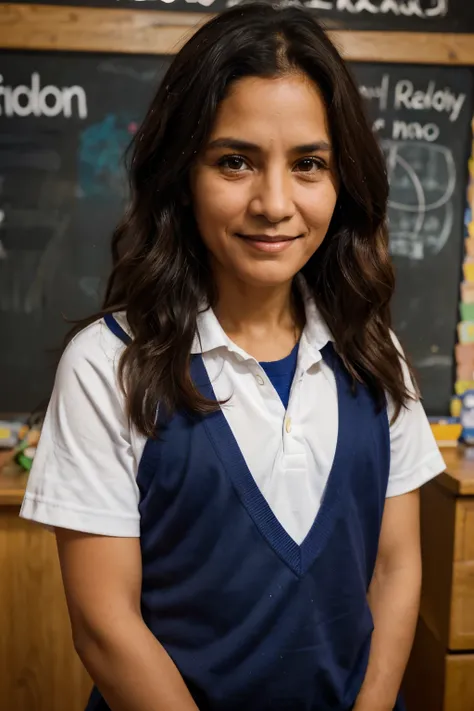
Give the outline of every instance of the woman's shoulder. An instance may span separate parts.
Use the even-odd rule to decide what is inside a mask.
[[[65,348],[58,367],[58,376],[71,375],[76,378],[89,372],[93,371],[115,385],[118,364],[125,347],[124,343],[110,330],[103,318],[99,318],[88,325],[76,334]],[[128,332],[128,327],[124,313],[118,313],[113,316],[123,329]]]
[[[65,349],[58,366],[54,386],[49,405],[49,416],[55,427],[60,427],[63,416],[67,418],[70,426],[79,432],[89,427],[91,422],[96,421],[96,430],[100,423],[107,429],[130,430],[126,413],[125,396],[118,377],[120,358],[125,348],[124,344],[108,327],[102,317],[92,322],[75,335]]]
[[[77,333],[65,350],[59,364],[54,385],[29,480],[21,515],[49,526],[67,528],[92,534],[135,537],[139,535],[138,491],[136,476],[146,440],[131,427],[127,415],[123,393],[117,381],[117,367],[124,345],[108,328],[102,319],[98,319]]]

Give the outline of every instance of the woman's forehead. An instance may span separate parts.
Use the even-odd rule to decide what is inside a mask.
[[[321,93],[314,83],[304,75],[295,73],[276,78],[246,77],[235,83],[227,96],[219,106],[210,139],[211,141],[223,136],[235,136],[252,143],[269,145],[278,141],[290,145],[298,145],[329,141],[328,133],[326,107]]]

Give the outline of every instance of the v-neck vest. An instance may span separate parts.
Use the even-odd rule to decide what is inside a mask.
[[[389,473],[390,441],[386,408],[378,409],[366,386],[355,385],[330,343],[321,353],[335,373],[338,393],[339,431],[335,457],[319,512],[305,540],[298,546],[277,520],[255,482],[221,409],[204,417],[178,412],[168,418],[159,409],[157,438],[147,440],[136,478],[140,492],[141,546],[143,573],[141,608],[144,621],[174,661],[201,711],[348,711],[354,703],[366,672],[373,624],[366,596],[374,569]],[[192,356],[191,375],[196,386],[207,398],[216,399],[201,357]],[[96,689],[86,711],[108,709]]]

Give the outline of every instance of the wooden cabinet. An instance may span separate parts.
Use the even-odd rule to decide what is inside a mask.
[[[83,711],[92,685],[72,645],[70,628],[60,574],[54,535],[40,526],[21,520],[18,515],[24,488],[24,478],[0,477],[0,711]]]
[[[425,486],[421,493],[421,519],[423,570],[423,587],[419,621],[414,645],[404,683],[408,711],[474,711],[474,450],[447,450],[443,452],[447,466],[447,472]]]

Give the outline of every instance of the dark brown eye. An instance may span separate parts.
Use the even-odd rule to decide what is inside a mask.
[[[297,163],[297,170],[304,172],[316,172],[324,167],[324,164],[322,160],[314,157],[309,157],[301,160]]]
[[[222,167],[231,171],[239,172],[246,168],[247,166],[245,159],[243,157],[236,155],[226,156],[219,160],[219,165]]]

